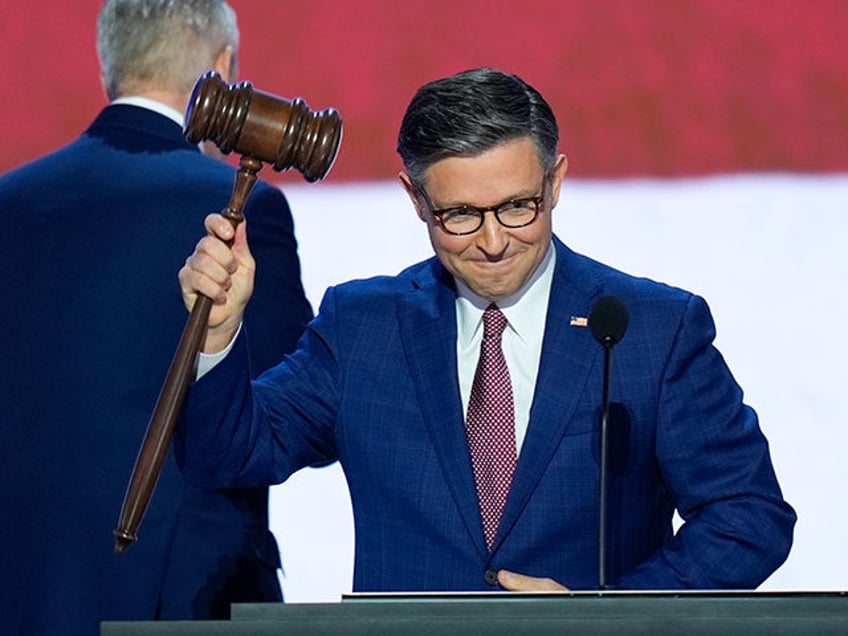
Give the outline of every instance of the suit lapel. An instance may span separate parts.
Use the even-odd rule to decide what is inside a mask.
[[[600,349],[587,328],[570,325],[571,316],[587,317],[595,285],[586,285],[576,279],[576,268],[572,267],[574,254],[555,239],[557,259],[547,314],[541,359],[529,421],[529,426],[514,475],[510,492],[493,549],[497,548],[511,529],[548,466],[570,423],[593,366],[598,363]]]
[[[470,538],[483,559],[486,554],[479,509],[464,427],[464,421],[457,378],[455,293],[448,275],[435,259],[431,259],[427,273],[414,281],[412,290],[400,300],[398,311],[400,334],[419,404],[450,492],[464,521]]]

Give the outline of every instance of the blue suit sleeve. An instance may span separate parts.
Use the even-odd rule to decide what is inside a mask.
[[[282,482],[295,471],[310,465],[323,465],[335,459],[334,425],[337,413],[340,379],[334,351],[333,302],[325,299],[321,316],[310,324],[295,352],[251,382],[249,374],[248,336],[242,330],[229,354],[215,367],[190,387],[175,438],[175,455],[185,477],[193,484],[202,487],[230,487],[268,485]],[[332,299],[331,289],[326,297]]]
[[[648,561],[620,578],[619,587],[631,589],[754,589],[786,559],[791,543],[796,514],[783,499],[770,459],[767,441],[761,432],[756,413],[742,401],[742,393],[718,351],[711,345],[716,331],[705,301],[693,295],[681,319],[663,376],[656,434],[656,452],[665,481],[673,494],[683,525]]]

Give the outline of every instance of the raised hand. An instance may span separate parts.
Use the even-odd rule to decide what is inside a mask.
[[[207,336],[201,349],[204,353],[215,353],[225,348],[234,337],[242,321],[246,306],[252,294],[255,272],[255,263],[246,240],[246,221],[242,222],[234,229],[231,223],[220,214],[211,214],[206,217],[204,224],[208,234],[199,241],[194,251],[187,259],[178,276],[185,305],[190,311],[200,293],[212,299],[213,304],[209,315]]]

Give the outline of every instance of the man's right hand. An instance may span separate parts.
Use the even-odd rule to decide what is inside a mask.
[[[246,305],[252,295],[255,271],[255,262],[250,252],[246,238],[246,222],[241,222],[234,231],[230,222],[219,214],[210,214],[205,220],[204,224],[208,234],[198,242],[194,252],[188,257],[178,276],[185,305],[190,311],[196,301],[198,293],[210,297],[213,302],[208,322],[209,327],[205,341],[201,348],[204,353],[216,353],[224,349],[234,338],[242,321]],[[231,248],[225,241],[233,241]]]

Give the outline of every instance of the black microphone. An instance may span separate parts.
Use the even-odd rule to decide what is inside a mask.
[[[604,296],[593,305],[588,318],[588,323],[593,336],[602,345],[611,347],[619,342],[623,337],[627,329],[629,320],[628,310],[622,301],[614,296]]]
[[[609,391],[612,349],[623,337],[628,327],[629,313],[623,302],[615,296],[604,296],[594,303],[589,315],[588,322],[592,335],[604,348],[604,368],[600,433],[599,500],[599,546],[598,550],[599,590],[606,590],[606,538],[607,522],[606,518],[607,506],[608,438],[610,402],[609,401]]]

